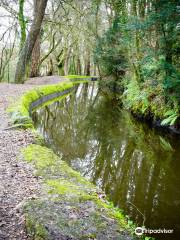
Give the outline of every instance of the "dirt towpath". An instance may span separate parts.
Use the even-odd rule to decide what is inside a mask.
[[[55,76],[51,77],[47,77],[30,79],[23,85],[10,84],[0,83],[0,240],[23,240],[28,239],[25,229],[25,220],[22,211],[22,204],[26,199],[35,198],[38,194],[40,190],[40,185],[38,179],[33,175],[33,171],[32,167],[28,164],[17,159],[19,152],[22,147],[26,146],[34,141],[32,134],[29,130],[14,130],[16,129],[5,130],[9,125],[10,120],[6,110],[10,102],[15,101],[23,94],[27,91],[33,88],[38,85],[47,84],[55,84],[66,79]]]

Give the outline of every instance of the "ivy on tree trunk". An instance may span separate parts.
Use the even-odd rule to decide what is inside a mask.
[[[34,6],[34,18],[28,35],[24,45],[20,53],[19,58],[16,69],[15,80],[16,83],[23,83],[25,79],[24,80],[25,76],[27,67],[31,59],[32,54],[34,46],[38,37],[40,33],[42,23],[44,16],[47,3],[48,0],[39,0],[37,6],[35,3]]]

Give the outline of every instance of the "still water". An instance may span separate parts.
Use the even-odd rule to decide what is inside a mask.
[[[114,205],[118,206],[140,227],[143,223],[147,228],[156,229],[174,229],[174,234],[157,234],[153,236],[157,239],[180,239],[180,136],[174,136],[163,133],[151,128],[147,124],[136,121],[127,111],[122,109],[118,101],[114,98],[106,93],[97,89],[96,85],[92,83],[78,86],[73,93],[59,102],[55,102],[47,107],[42,108],[33,113],[33,119],[38,130],[45,138],[47,144],[76,170],[80,171],[84,176],[104,190]]]

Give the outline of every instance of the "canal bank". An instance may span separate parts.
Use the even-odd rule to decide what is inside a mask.
[[[22,150],[20,158],[32,163],[35,168],[35,177],[43,183],[43,190],[41,196],[26,202],[24,205],[26,224],[28,235],[33,239],[113,239],[135,239],[134,232],[134,227],[130,221],[124,216],[118,208],[114,208],[113,205],[108,202],[103,192],[88,181],[77,172],[71,169],[61,158],[56,155],[49,149],[38,144],[33,144]],[[42,87],[31,91],[24,95],[19,102],[9,109],[13,120],[17,127],[33,127],[33,123],[28,112],[31,104],[39,99],[45,96],[72,88],[72,83],[64,83],[57,86]],[[63,96],[56,96],[55,99],[58,100]],[[44,100],[40,105],[46,106]]]
[[[155,233],[153,236],[163,240],[166,236],[170,239],[178,239],[180,209],[179,202],[180,196],[179,187],[179,173],[180,169],[179,160],[179,148],[180,140],[178,135],[172,135],[158,129],[153,128],[144,122],[138,121],[127,111],[123,109],[120,102],[115,96],[108,94],[103,89],[99,90],[96,85],[91,83],[78,86],[75,92],[66,98],[59,102],[54,102],[45,108],[41,108],[34,112],[32,116],[36,128],[44,137],[46,144],[70,166],[97,186],[105,191],[108,197],[114,205],[123,209],[124,213],[139,226],[145,226],[150,229],[174,229],[174,233],[168,235]]]

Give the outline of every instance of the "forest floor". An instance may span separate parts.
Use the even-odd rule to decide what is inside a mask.
[[[18,155],[21,148],[26,146],[34,141],[34,138],[32,134],[29,130],[23,130],[7,129],[10,125],[10,120],[6,110],[9,104],[17,99],[27,91],[31,89],[35,86],[45,84],[54,84],[66,80],[62,77],[62,78],[54,76],[50,77],[42,77],[30,79],[23,85],[0,83],[0,240],[23,240],[28,238],[25,231],[25,220],[22,211],[21,207],[25,200],[29,199],[34,198],[39,194],[40,189],[40,185],[37,177],[33,176],[33,170],[31,166],[25,162],[18,159]]]

